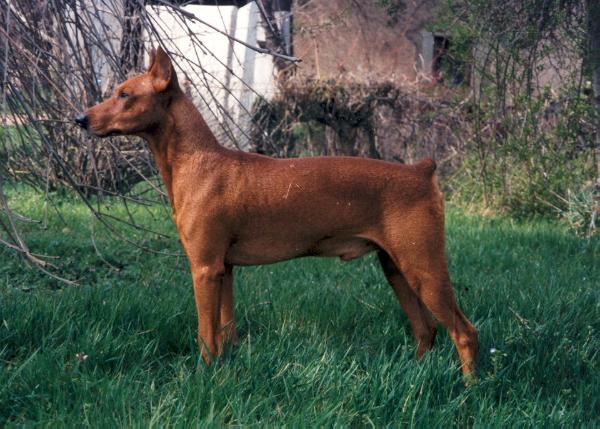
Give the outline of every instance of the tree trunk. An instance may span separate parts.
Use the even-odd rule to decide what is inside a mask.
[[[598,216],[600,216],[600,2],[597,0],[586,0],[588,29],[588,61],[592,76],[594,104],[596,109],[595,128],[595,149],[596,171],[596,181],[594,198],[595,200],[595,208],[590,225],[590,234],[595,227],[595,223]]]

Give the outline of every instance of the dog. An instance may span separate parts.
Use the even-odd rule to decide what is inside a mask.
[[[207,364],[222,354],[226,344],[238,342],[233,307],[233,266],[262,265],[304,256],[338,257],[345,261],[376,251],[383,271],[399,302],[410,320],[416,342],[418,359],[433,346],[438,321],[446,328],[457,350],[464,376],[473,379],[478,346],[477,331],[458,307],[452,289],[445,256],[444,201],[437,182],[435,161],[428,159],[413,165],[404,165],[378,160],[349,157],[317,157],[280,159],[229,149],[220,145],[198,110],[181,89],[171,59],[161,47],[150,50],[148,71],[118,85],[112,96],[76,117],[75,122],[95,136],[134,135],[147,141],[167,190],[179,236],[190,263],[198,321],[198,341],[202,357]]]

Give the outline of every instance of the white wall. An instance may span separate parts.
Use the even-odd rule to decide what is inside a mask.
[[[231,40],[224,35],[199,22],[188,19],[182,20],[181,15],[165,7],[148,6],[146,10],[160,37],[162,43],[171,54],[176,67],[181,84],[200,109],[211,128],[224,145],[236,145],[243,149],[248,147],[248,133],[250,122],[250,112],[256,99],[261,96],[268,98],[274,94],[274,66],[271,56],[259,53]],[[253,2],[239,9],[233,6],[202,6],[196,5],[184,6],[185,10],[232,36],[254,46],[264,37],[260,14],[257,5]],[[149,36],[146,46],[157,45],[156,37]]]

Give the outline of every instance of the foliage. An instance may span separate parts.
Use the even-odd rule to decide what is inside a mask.
[[[478,200],[490,207],[499,208],[520,216],[555,214],[567,210],[565,202],[568,194],[584,192],[595,176],[593,139],[595,115],[585,69],[582,64],[585,48],[585,14],[583,2],[537,0],[515,1],[480,0],[472,2],[450,0],[444,3],[436,28],[449,36],[452,56],[472,65],[471,96],[468,102],[469,120],[473,127],[466,144],[465,163],[455,176],[456,200]],[[589,220],[594,208],[593,203],[586,212]]]
[[[584,234],[588,234],[594,227],[593,223],[597,220],[594,218],[590,219],[589,212],[594,203],[594,195],[593,188],[591,185],[586,189],[577,193],[570,190],[567,191],[566,197],[560,197],[563,202],[563,207],[555,207],[557,214],[571,230]]]
[[[256,151],[282,156],[294,156],[295,150],[294,128],[296,124],[315,122],[331,128],[336,135],[336,140],[321,148],[321,153],[331,155],[347,155],[351,156],[364,155],[376,158],[382,157],[375,146],[374,123],[374,111],[377,104],[394,104],[400,94],[397,88],[387,83],[372,85],[335,81],[291,79],[281,85],[279,93],[275,99],[268,102],[260,100],[254,110],[253,124],[257,127],[253,141],[257,142]],[[360,141],[357,134],[359,131],[367,135],[365,147],[360,147]],[[266,132],[268,139],[263,137]]]
[[[482,130],[469,141],[464,162],[453,178],[452,187],[457,191],[453,197],[458,200],[477,197],[490,206],[505,209],[518,216],[556,214],[556,210],[565,210],[564,199],[569,192],[580,192],[589,187],[595,172],[590,139],[592,111],[590,105],[579,100],[566,98],[561,101],[552,100],[547,92],[521,100],[516,100],[511,112],[500,119],[493,116],[494,109],[489,107],[490,99],[482,102],[481,111],[473,113],[486,130]],[[588,209],[588,217],[591,210],[591,205]]]
[[[447,248],[454,287],[461,306],[480,331],[479,383],[468,390],[462,384],[454,349],[445,332],[439,333],[435,350],[419,363],[414,359],[415,347],[408,323],[378,267],[376,258],[370,257],[346,263],[330,259],[304,259],[270,266],[236,269],[235,292],[241,344],[209,369],[200,364],[195,337],[196,318],[190,277],[184,257],[167,259],[141,253],[99,230],[96,239],[103,258],[115,267],[103,263],[89,239],[89,211],[71,199],[60,199],[69,228],[57,235],[54,231],[65,228],[62,220],[51,211],[47,232],[26,224],[24,234],[35,252],[62,255],[60,262],[70,259],[68,274],[81,280],[81,287],[56,288],[62,285],[34,270],[25,270],[9,249],[0,249],[0,426],[205,426],[209,425],[314,426],[405,426],[430,427],[465,426],[597,426],[600,413],[600,382],[598,363],[600,346],[599,265],[594,263],[600,256],[600,241],[579,239],[550,222],[520,223],[505,219],[466,216],[449,208]],[[42,218],[41,196],[23,190],[10,201],[15,208],[34,219]],[[163,225],[162,233],[175,232],[159,208],[133,213],[148,226]],[[157,250],[179,251],[178,241],[147,236],[147,245]],[[111,209],[117,213],[126,209],[115,200]]]

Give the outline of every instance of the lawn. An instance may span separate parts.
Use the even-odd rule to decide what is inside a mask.
[[[33,252],[60,256],[61,275],[78,279],[81,286],[65,286],[21,264],[11,251],[0,247],[0,427],[37,423],[50,426],[177,426],[268,425],[311,426],[556,426],[575,427],[600,425],[600,241],[577,238],[558,225],[546,221],[524,222],[470,215],[450,206],[447,217],[447,251],[456,294],[461,307],[480,332],[479,382],[466,389],[461,380],[457,357],[446,332],[441,330],[434,350],[420,363],[414,359],[415,347],[408,323],[385,280],[373,255],[347,264],[337,260],[309,258],[262,267],[235,268],[236,315],[242,343],[209,369],[200,363],[195,336],[196,316],[186,258],[146,253],[108,234],[81,203],[65,197],[59,201],[62,219],[49,208],[46,231],[34,224],[20,224]],[[156,251],[181,252],[168,213],[159,207],[133,208],[133,217],[172,236],[168,239],[149,233],[126,233]],[[39,220],[45,216],[41,197],[30,191],[11,195],[11,202],[21,213]],[[123,205],[114,201],[109,213],[123,213]],[[96,252],[89,234],[94,224],[95,237]]]

